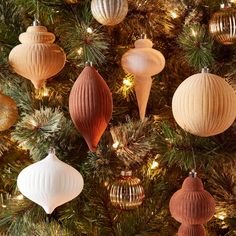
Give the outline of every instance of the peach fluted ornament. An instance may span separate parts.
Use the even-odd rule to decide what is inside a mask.
[[[142,35],[142,38],[135,41],[135,48],[131,49],[122,56],[121,63],[123,68],[125,72],[135,75],[134,84],[135,90],[138,103],[140,119],[144,121],[146,110],[147,104],[150,93],[152,83],[152,79],[151,77],[159,73],[164,69],[165,63],[165,59],[162,53],[152,48],[153,44],[151,40],[147,39],[145,35]]]
[[[30,80],[33,84],[36,89],[38,89],[42,87],[46,80],[57,74],[57,73],[61,71],[65,64],[66,56],[62,48],[52,42],[56,41],[55,40],[55,34],[48,32],[46,27],[40,25],[39,21],[35,20],[32,27],[30,25],[25,33],[20,34],[19,39],[21,43],[12,49],[9,55],[9,63],[12,67],[16,73]]]
[[[235,119],[236,115],[236,95],[233,89],[224,79],[219,76],[209,73],[207,68],[203,68],[202,73],[195,74],[189,77],[181,83],[175,92],[172,101],[172,107],[173,115],[176,121],[181,128],[190,133],[198,136],[205,137],[216,135],[223,132],[231,126]]]

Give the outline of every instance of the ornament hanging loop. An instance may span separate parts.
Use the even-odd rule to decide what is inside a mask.
[[[34,17],[33,26],[40,26],[41,24],[39,18],[40,13],[39,8],[39,2],[40,1],[36,0],[36,14],[34,14]]]

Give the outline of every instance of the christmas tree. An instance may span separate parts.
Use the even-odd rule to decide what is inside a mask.
[[[20,236],[24,235],[53,236],[135,236],[176,236],[180,224],[170,215],[169,204],[172,195],[179,189],[191,170],[195,169],[202,180],[205,188],[215,199],[216,209],[213,217],[205,226],[208,236],[236,236],[236,127],[232,120],[225,129],[212,135],[195,135],[177,124],[172,113],[172,98],[179,85],[187,78],[200,72],[202,68],[208,67],[211,74],[217,75],[223,78],[235,89],[236,33],[236,13],[234,0],[228,2],[203,0],[128,0],[128,8],[120,3],[127,1],[114,1],[115,8],[108,4],[111,9],[104,8],[107,13],[102,16],[102,10],[97,10],[102,2],[92,0],[93,12],[90,0],[0,0],[0,46],[1,50],[0,95],[0,141],[1,173],[0,184],[1,188],[0,235]],[[53,147],[58,158],[80,172],[84,181],[84,187],[79,196],[55,209],[51,214],[47,214],[42,207],[22,195],[17,186],[17,177],[24,168],[45,158]],[[104,123],[106,129],[101,138],[97,146],[93,144],[89,149],[83,132],[77,118],[71,116],[71,106],[77,105],[75,95],[69,98],[73,85],[83,70],[87,61],[88,76],[84,79],[90,79],[92,73],[106,82],[112,95],[113,103],[112,118],[102,122],[96,120],[96,104],[86,133]],[[33,36],[17,38],[24,33],[34,20],[36,26],[40,24],[55,35],[55,42],[58,55],[51,58],[45,56],[41,65],[37,64],[41,56],[30,57],[27,64],[23,64],[23,58],[28,49],[17,54],[19,66],[15,66],[9,55],[17,45],[31,43],[42,39]],[[214,32],[214,27],[209,27],[210,21],[216,11],[223,13],[222,3],[226,6],[227,16],[231,23],[226,26],[231,28],[230,33]],[[32,83],[25,75],[33,64],[37,66],[39,75],[44,65],[46,73],[52,72],[47,78],[39,77],[40,83]],[[144,95],[142,79],[148,79],[151,89],[147,106],[137,102],[136,95]],[[44,32],[43,40],[49,45],[53,43],[54,36]],[[137,60],[135,73],[128,70],[126,64],[133,64]],[[106,112],[112,107],[102,99],[99,107],[107,108]],[[121,197],[122,188],[133,192]],[[137,59],[136,53],[141,47],[143,55]],[[229,112],[235,120],[235,107]],[[57,71],[53,72],[52,63],[57,63]],[[66,55],[65,67],[62,69],[64,62],[62,48]],[[145,62],[154,64],[153,68],[144,66]],[[222,116],[220,121],[225,122],[229,116]],[[196,114],[188,113],[187,121]],[[138,39],[145,40],[145,50],[142,43]],[[143,75],[137,72],[145,67]],[[222,16],[220,24],[224,25],[225,20]],[[219,100],[228,100],[222,95]],[[138,89],[138,81],[142,82]],[[99,84],[98,90],[103,91]],[[24,69],[24,74],[18,72]],[[194,92],[195,86],[189,93]],[[148,57],[155,54],[152,59]]]

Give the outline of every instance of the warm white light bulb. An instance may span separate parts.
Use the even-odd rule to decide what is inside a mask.
[[[83,48],[81,46],[77,51],[77,52],[80,56],[83,52]]]
[[[93,32],[92,28],[88,27],[87,29],[87,33],[92,34]]]
[[[21,194],[15,197],[17,198],[15,199],[19,200],[23,200],[24,198],[25,197]]]
[[[119,141],[115,141],[117,142],[113,143],[112,147],[113,145],[113,148],[117,149],[119,145]]]
[[[123,84],[127,86],[127,87],[131,87],[132,86],[132,82],[130,80],[126,79],[124,79],[123,82]]]
[[[151,168],[152,169],[156,169],[159,165],[160,164],[156,161],[153,161]]]
[[[197,34],[197,33],[193,28],[192,30],[192,34],[195,38]]]
[[[170,14],[173,19],[177,18],[178,16],[176,12],[174,11],[170,11]]]

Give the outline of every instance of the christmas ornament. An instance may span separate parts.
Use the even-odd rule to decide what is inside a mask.
[[[111,26],[116,25],[123,21],[126,16],[128,12],[128,1],[126,0],[92,0],[91,5],[91,9],[93,17],[100,23],[104,25],[108,25]]]
[[[205,236],[205,231],[202,224],[203,224],[210,220],[213,216],[215,212],[215,202],[212,196],[204,189],[203,184],[200,178],[198,178],[196,172],[193,170],[190,174],[184,181],[181,189],[174,193],[170,200],[169,206],[172,217],[182,224],[178,232],[178,236]]]
[[[81,175],[77,170],[63,162],[58,159],[55,154],[55,151],[50,151],[48,156],[42,160],[27,167],[21,171],[17,179],[17,185],[20,191],[23,195],[39,205],[43,207],[43,208],[47,214],[51,214],[55,208],[69,201],[78,196],[81,192],[84,184],[83,179]]]
[[[92,65],[87,64],[86,66],[74,84],[71,91],[69,99],[69,111],[72,119],[77,129],[82,135],[86,141],[90,150],[91,151],[95,151],[98,143],[110,120],[112,116],[112,98],[111,93],[107,85],[103,79],[100,75],[95,69]]]
[[[27,28],[27,31],[19,35],[19,40],[22,44],[18,45],[12,49],[9,55],[9,62],[12,67],[16,73],[30,80],[33,84],[36,89],[42,87],[46,80],[61,71],[64,66],[66,58],[64,51],[60,47],[53,43],[55,39],[55,35],[53,33],[47,32],[47,28],[43,26],[37,25],[36,20],[34,25]]]
[[[135,48],[130,50],[123,55],[121,62],[123,68],[125,72],[130,73],[135,75],[134,83],[136,95],[138,103],[139,108],[139,112],[141,120],[145,119],[146,108],[148,100],[150,93],[152,82],[151,76],[153,76],[161,72],[165,65],[165,59],[163,55],[158,51],[152,48],[153,44],[151,40],[144,38],[136,41],[135,44]]]
[[[230,5],[224,6],[226,5],[222,4],[222,9],[219,11],[213,14],[212,18],[210,19],[209,26],[209,30],[211,34],[218,42],[222,44],[227,45],[233,44],[236,40],[236,10],[229,6]]]
[[[111,202],[114,207],[124,210],[129,210],[134,209],[138,207],[142,204],[143,201],[145,196],[143,187],[140,183],[140,179],[137,178],[132,176],[132,171],[122,171],[121,174],[121,178],[119,179],[114,183],[110,186],[110,194],[109,192]]]
[[[79,3],[79,0],[65,0],[66,3],[70,4],[74,4]]]
[[[235,119],[236,115],[236,96],[232,87],[222,78],[216,75],[208,73],[208,69],[203,69],[202,73],[194,74],[182,82],[177,89],[173,97],[172,104],[172,109],[175,120],[181,128],[194,135],[205,137],[212,136],[223,132],[231,126]]]
[[[16,121],[18,117],[18,110],[15,101],[11,98],[10,97],[0,93],[0,131],[3,131],[9,129]]]
[[[205,229],[203,225],[195,225],[181,224],[181,225],[178,231],[178,236],[205,236],[206,234],[206,233]]]

